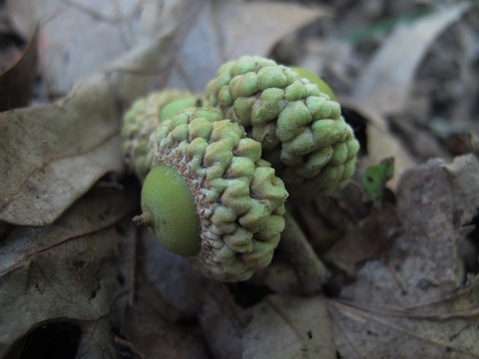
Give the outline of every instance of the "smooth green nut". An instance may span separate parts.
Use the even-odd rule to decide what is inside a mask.
[[[171,118],[183,110],[189,107],[199,107],[203,106],[203,99],[198,96],[191,95],[189,96],[181,97],[170,102],[165,105],[160,109],[159,114],[159,120],[162,121]]]
[[[190,256],[196,254],[199,250],[199,240],[200,224],[193,196],[186,182],[178,173],[174,168],[164,165],[159,165],[152,168],[146,177],[142,188],[141,201],[142,215],[135,219],[149,228],[156,238],[164,247],[173,252],[181,255]]]

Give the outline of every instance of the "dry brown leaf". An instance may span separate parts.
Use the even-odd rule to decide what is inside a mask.
[[[84,197],[53,224],[47,227],[34,229],[27,227],[14,227],[0,248],[0,276],[4,275],[18,266],[23,266],[25,261],[29,261],[29,257],[58,246],[72,238],[79,237],[99,231],[113,225],[120,219],[126,216],[136,205],[135,199],[130,191],[119,193],[118,197],[114,197],[105,190],[93,190]]]
[[[57,319],[63,322],[77,323],[85,331],[103,336],[113,306],[130,283],[119,279],[124,273],[124,255],[130,250],[134,227],[129,219],[122,222],[126,215],[131,212],[136,204],[132,191],[113,191],[109,189],[98,189],[91,192],[80,200],[53,225],[46,228],[16,227],[3,242],[0,251],[0,278],[1,288],[0,305],[2,309],[0,313],[0,357],[4,356],[14,342],[43,323],[47,324]],[[90,345],[90,352],[95,353],[100,348],[106,348],[112,353],[111,329],[107,333],[108,340],[98,339],[95,335],[82,338],[82,345]],[[88,347],[82,347],[79,351],[88,351]],[[98,346],[91,346],[97,340]]]
[[[195,317],[201,309],[204,298],[208,293],[209,289],[215,282],[203,276],[200,271],[194,270],[187,258],[180,256],[169,251],[164,248],[158,243],[150,232],[144,230],[141,234],[141,246],[139,256],[143,259],[139,264],[138,271],[142,272],[142,284],[150,288],[148,300],[152,302],[155,301],[161,302],[157,298],[161,298],[162,307],[156,310],[169,319],[175,321]]]
[[[214,282],[206,278],[198,271],[193,270],[187,259],[170,252],[160,246],[150,233],[146,229],[139,231],[139,239],[135,258],[140,258],[136,264],[134,272],[130,273],[135,278],[134,292],[130,293],[130,302],[125,313],[125,321],[120,335],[124,340],[119,343],[129,348],[140,357],[153,358],[195,358],[202,359],[207,357],[203,339],[199,334],[200,330],[198,326],[191,324],[198,314],[203,304],[204,297],[208,294],[209,288]]]
[[[397,206],[398,216],[405,230],[395,241],[387,258],[382,261],[370,261],[358,272],[355,283],[342,288],[340,296],[349,302],[332,302],[330,308],[334,318],[336,338],[339,350],[343,358],[369,357],[386,358],[391,357],[426,357],[443,358],[447,357],[470,358],[479,356],[477,341],[474,337],[479,323],[477,298],[477,279],[461,292],[455,293],[458,285],[456,247],[460,239],[462,227],[470,223],[477,214],[479,203],[479,160],[473,155],[464,155],[456,158],[451,165],[441,160],[434,160],[405,172],[402,177],[397,192]],[[392,337],[395,345],[391,346]]]
[[[242,343],[243,332],[247,325],[247,319],[245,311],[236,304],[232,296],[224,285],[218,284],[210,292],[206,298],[202,309],[199,316],[200,321],[206,342],[214,358],[227,358],[236,359],[245,358]]]
[[[282,294],[268,296],[261,302],[254,306],[251,310],[252,319],[246,330],[243,340],[244,351],[242,359],[256,359],[273,358],[277,359],[304,358],[337,358],[330,320],[323,297],[319,296],[305,298]]]
[[[395,240],[388,257],[388,266],[380,262],[371,262],[358,273],[358,283],[344,288],[342,294],[359,302],[380,304],[387,303],[403,306],[418,305],[450,294],[456,287],[456,246],[460,239],[462,227],[471,222],[479,206],[479,163],[475,155],[464,155],[456,158],[451,165],[437,158],[404,173],[397,191],[397,214],[405,232]],[[377,294],[371,297],[372,290]]]
[[[187,359],[208,359],[207,352],[201,337],[191,326],[174,323],[163,318],[155,309],[155,305],[148,300],[140,296],[136,301],[134,306],[128,308],[125,315],[125,322],[123,334],[127,339],[120,342],[122,345],[127,347],[140,358],[164,358]]]
[[[364,306],[336,301],[328,301],[328,309],[331,314],[339,356],[344,359],[369,358],[385,359],[392,358],[445,358],[470,359],[479,357],[479,347],[477,343],[477,327],[479,323],[479,282],[476,278],[473,284],[469,287],[448,298],[422,306],[409,308],[403,308],[380,306]]]
[[[391,207],[383,207],[381,211],[377,212],[373,212],[367,217],[358,223],[350,226],[345,231],[344,235],[336,241],[332,247],[320,257],[328,263],[344,271],[348,276],[353,276],[361,264],[372,259],[376,259],[385,258],[391,247],[400,229],[396,214]]]
[[[109,172],[121,173],[123,166],[123,160],[120,153],[119,132],[121,112],[135,98],[146,93],[151,86],[153,78],[144,74],[155,74],[167,58],[163,51],[171,44],[171,40],[159,38],[132,52],[116,62],[105,72],[94,75],[78,84],[67,97],[53,104],[0,113],[0,169],[2,185],[0,189],[0,219],[12,223],[22,225],[45,225],[51,223],[78,198],[83,194],[102,176]],[[127,72],[130,68],[143,69],[141,73]]]
[[[403,283],[412,293],[414,288],[421,287],[420,302],[432,300],[450,293],[457,285],[457,262],[456,247],[460,240],[461,236],[460,232],[462,227],[471,222],[479,207],[479,162],[474,155],[467,155],[454,158],[453,164],[448,164],[441,160],[432,160],[424,165],[409,171],[404,174],[397,192],[398,200],[398,215],[406,231],[405,237],[398,239],[397,244],[391,254],[391,263],[399,272]]]
[[[79,80],[94,73],[114,59],[134,48],[163,34],[171,34],[174,29],[178,30],[194,11],[196,5],[194,0],[180,0],[165,2],[160,0],[150,1],[128,1],[62,0],[38,0],[33,2],[28,0],[11,0],[6,3],[6,13],[22,34],[29,34],[33,28],[40,24],[39,62],[41,74],[50,95],[59,96],[66,95]],[[177,30],[174,37],[181,36]]]
[[[353,98],[364,106],[373,108],[378,112],[382,114],[398,113],[403,111],[411,91],[411,87],[415,72],[421,60],[432,43],[446,28],[459,19],[472,6],[467,2],[458,2],[458,3],[441,7],[431,15],[422,18],[411,24],[406,24],[398,27],[370,62],[367,68],[362,71],[353,91]]]
[[[295,4],[280,3],[269,1],[258,1],[254,2],[238,1],[200,0],[201,6],[182,49],[172,77],[169,84],[170,87],[202,91],[207,82],[214,76],[217,69],[225,61],[236,58],[242,55],[255,55],[268,56],[272,48],[276,43],[287,35],[328,13],[325,9],[314,7],[306,7]]]

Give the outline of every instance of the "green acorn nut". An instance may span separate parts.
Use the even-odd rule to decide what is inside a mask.
[[[324,81],[311,72],[302,68],[296,67],[291,67],[292,70],[296,72],[303,78],[307,79],[310,83],[315,84],[317,85],[320,91],[321,92],[327,95],[328,95],[331,100],[336,101],[336,96],[328,84]]]
[[[133,172],[137,173],[142,180],[147,175],[151,167],[151,155],[150,136],[156,129],[160,121],[172,117],[182,110],[188,107],[198,107],[203,104],[203,100],[201,96],[189,92],[171,91],[161,91],[152,93],[146,97],[136,100],[131,107],[125,114],[123,118],[123,126],[121,134],[122,142],[122,151],[125,156],[128,168]]]
[[[263,149],[263,158],[271,162],[277,173],[284,181],[290,190],[305,194],[329,194],[345,186],[354,172],[359,143],[355,138],[352,130],[341,115],[340,105],[319,89],[317,84],[313,83],[292,69],[265,58],[254,56],[243,56],[237,60],[226,63],[220,67],[215,78],[206,85],[205,95],[208,102],[222,111],[224,115],[244,127],[248,136],[260,142]]]
[[[134,221],[140,224],[148,226],[156,238],[158,238],[164,247],[173,252],[181,255],[190,256],[196,254],[199,249],[199,231],[200,225],[193,196],[186,182],[174,168],[164,165],[158,165],[151,169],[144,182],[142,190],[141,206],[143,211],[142,215],[134,218]]]
[[[153,170],[147,176],[142,191],[142,215],[135,219],[147,225],[160,243],[171,250],[189,256],[194,264],[207,276],[221,281],[237,281],[249,279],[256,270],[263,268],[269,264],[284,228],[284,204],[288,194],[281,179],[275,176],[275,172],[268,162],[261,159],[261,146],[257,141],[245,137],[244,129],[237,124],[225,119],[221,111],[212,107],[186,109],[170,119],[161,122],[156,133],[151,137]]]

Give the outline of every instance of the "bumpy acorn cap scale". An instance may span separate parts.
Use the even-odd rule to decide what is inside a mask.
[[[236,123],[226,120],[220,110],[214,108],[186,109],[172,118],[161,123],[155,136],[152,136],[153,152],[153,165],[166,165],[175,169],[185,180],[193,196],[199,219],[200,243],[198,253],[191,258],[194,263],[206,276],[225,281],[237,281],[249,279],[256,270],[263,268],[269,264],[284,228],[284,204],[288,194],[281,179],[275,176],[275,172],[268,162],[261,159],[261,146],[257,141],[245,137],[244,129]]]
[[[169,113],[177,113],[174,107],[179,105],[183,108],[193,106],[199,106],[202,100],[201,96],[190,92],[169,90],[154,92],[145,97],[136,100],[125,114],[123,118],[123,125],[121,133],[122,145],[122,150],[129,170],[135,173],[142,179],[147,175],[151,167],[151,153],[150,138],[151,134],[155,132],[160,120],[160,116],[165,116]]]
[[[320,91],[317,85],[312,83],[290,68],[278,64],[272,60],[254,56],[243,56],[237,60],[226,63],[220,67],[215,78],[207,84],[205,94],[207,101],[222,110],[225,116],[245,127],[248,135],[262,144],[264,158],[270,161],[290,189],[296,188],[303,192],[328,194],[344,186],[354,172],[356,156],[359,146],[350,127],[342,118],[340,106],[336,101],[332,101],[328,95]]]

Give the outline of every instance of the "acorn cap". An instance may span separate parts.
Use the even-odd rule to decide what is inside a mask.
[[[296,190],[304,194],[329,194],[345,186],[354,172],[356,157],[359,147],[352,130],[342,117],[339,103],[330,99],[326,93],[321,92],[317,86],[290,68],[278,64],[272,60],[254,56],[243,56],[237,60],[226,63],[220,67],[215,78],[207,84],[205,92],[206,100],[223,112],[225,117],[245,127],[248,136],[260,142],[263,148],[263,158],[271,162],[277,173],[285,182],[289,190]]]
[[[152,93],[145,97],[136,100],[125,114],[123,118],[123,125],[121,133],[122,145],[122,151],[125,156],[126,162],[129,170],[137,174],[141,179],[145,178],[151,167],[151,156],[150,137],[155,131],[162,116],[165,118],[170,117],[187,107],[202,105],[203,100],[200,95],[184,91],[165,90]]]
[[[261,146],[257,141],[245,137],[244,129],[237,124],[225,119],[221,111],[211,107],[185,110],[172,118],[161,122],[156,133],[152,138],[153,152],[153,165],[166,165],[175,169],[185,180],[193,196],[199,219],[200,244],[198,253],[190,258],[194,263],[206,276],[224,281],[236,281],[249,279],[256,270],[266,267],[270,262],[284,227],[284,204],[288,194],[281,179],[275,176],[275,172],[268,162],[261,159]]]

